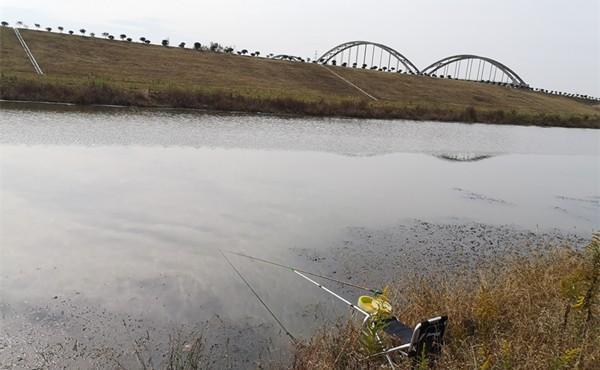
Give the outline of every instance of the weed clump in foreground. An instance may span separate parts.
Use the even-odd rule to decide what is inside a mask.
[[[596,235],[583,252],[564,249],[550,254],[505,261],[500,265],[469,275],[438,276],[425,279],[417,278],[399,288],[390,296],[399,317],[403,322],[414,323],[441,314],[448,314],[450,321],[442,354],[435,364],[418,363],[418,367],[448,369],[593,369],[600,363],[600,314],[598,297],[600,282],[600,235]],[[309,341],[299,346],[294,354],[293,368],[298,369],[318,369],[379,368],[385,364],[384,359],[366,360],[361,344],[359,322],[355,320],[322,330]],[[404,368],[410,368],[414,365],[409,359],[397,363]]]

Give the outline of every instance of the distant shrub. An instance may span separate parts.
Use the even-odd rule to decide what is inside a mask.
[[[467,122],[477,122],[477,113],[475,108],[471,106],[470,106],[466,108],[465,107],[464,116],[464,121]]]
[[[210,51],[215,52],[223,52],[224,49],[222,45],[217,42],[211,42],[209,48]],[[246,52],[247,54],[247,49]]]

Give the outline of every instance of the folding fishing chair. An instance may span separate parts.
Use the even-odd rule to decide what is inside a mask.
[[[374,357],[382,355],[387,356],[394,353],[397,353],[406,357],[419,358],[436,356],[441,352],[441,348],[443,344],[443,339],[448,319],[447,316],[439,316],[419,323],[413,329],[401,322],[395,316],[384,320],[384,325],[383,332],[391,337],[396,341],[400,341],[400,345],[385,350],[369,357]]]

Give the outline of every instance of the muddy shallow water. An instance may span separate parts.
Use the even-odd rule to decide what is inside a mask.
[[[526,253],[561,243],[582,246],[600,223],[600,133],[591,130],[416,122],[327,119],[286,119],[266,116],[220,115],[160,111],[49,109],[2,104],[0,127],[0,365],[30,368],[52,364],[80,367],[106,364],[107,356],[126,364],[136,364],[134,348],[141,347],[158,365],[175,328],[203,330],[210,350],[223,355],[218,366],[253,367],[269,359],[285,358],[286,337],[219,254],[219,249],[239,251],[345,279],[379,285],[407,274],[462,268],[475,268],[497,255]],[[295,336],[305,337],[320,325],[348,312],[342,307],[291,273],[232,256],[232,261]],[[353,299],[359,292],[331,286]]]

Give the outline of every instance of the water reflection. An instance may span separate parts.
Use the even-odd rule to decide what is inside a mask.
[[[479,161],[494,157],[494,155],[487,154],[465,153],[445,153],[441,154],[436,154],[435,157],[445,160],[449,161],[462,162],[472,162]]]

